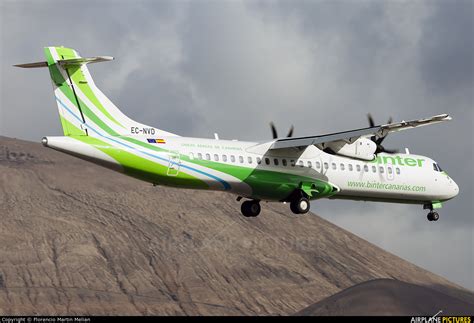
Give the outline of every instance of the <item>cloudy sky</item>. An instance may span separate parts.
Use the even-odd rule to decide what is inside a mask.
[[[376,203],[329,201],[316,201],[311,210],[327,219],[402,257],[464,286],[474,289],[473,141],[474,73],[474,2],[454,0],[420,1],[191,1],[108,1],[15,1],[1,0],[0,5],[1,34],[0,57],[0,134],[39,142],[41,136],[61,134],[48,72],[42,69],[22,70],[13,68],[11,64],[43,60],[42,47],[50,45],[62,45],[75,48],[84,56],[109,55],[117,57],[114,62],[93,65],[91,71],[96,83],[130,117],[185,136],[212,137],[214,132],[227,139],[258,140],[270,138],[269,121],[273,120],[282,134],[294,123],[297,135],[319,134],[367,126],[366,113],[370,111],[379,123],[391,116],[396,120],[424,117],[446,112],[453,116],[452,122],[390,135],[385,146],[404,149],[434,157],[460,186],[461,194],[440,210],[441,220],[430,224],[422,207]]]

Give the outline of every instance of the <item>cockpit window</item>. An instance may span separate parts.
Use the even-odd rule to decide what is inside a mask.
[[[440,166],[438,165],[440,164],[434,163],[433,164],[433,168],[435,171],[442,172],[442,170]]]
[[[438,171],[437,165],[434,163],[433,164],[433,169],[436,171]]]
[[[439,165],[438,163],[437,165],[438,169],[441,173],[443,171]]]

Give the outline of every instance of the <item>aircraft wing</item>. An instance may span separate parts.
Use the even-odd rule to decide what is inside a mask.
[[[437,123],[453,119],[447,114],[441,114],[429,118],[409,121],[404,121],[376,126],[346,131],[328,134],[312,136],[302,137],[281,138],[274,141],[270,148],[271,149],[279,149],[295,147],[303,147],[311,145],[315,145],[337,141],[344,141],[351,143],[361,137],[368,137],[375,136],[379,138],[385,137],[389,133]]]

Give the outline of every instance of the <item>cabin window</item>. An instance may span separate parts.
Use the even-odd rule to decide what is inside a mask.
[[[345,169],[345,167],[343,163],[340,164],[340,168],[343,172]]]
[[[270,159],[269,158],[265,158],[265,163],[266,165],[270,165]]]
[[[244,160],[243,156],[239,156],[239,162],[242,163],[244,162]]]
[[[364,165],[364,171],[367,172],[368,172],[368,165]]]
[[[230,158],[231,162],[235,162],[235,160],[236,160],[234,155],[231,155]]]
[[[385,173],[384,172],[384,168],[385,167],[381,166],[379,168],[381,174]]]
[[[211,158],[209,153],[206,153],[206,160],[210,160]]]
[[[375,173],[376,173],[377,169],[376,166],[372,166],[372,172]]]
[[[202,153],[198,153],[198,159],[201,160],[202,160]]]
[[[261,164],[261,158],[260,157],[256,157],[257,164],[261,165],[259,164]]]
[[[400,175],[400,168],[397,167],[396,170],[396,174]]]
[[[309,168],[312,168],[312,162],[310,161],[308,161],[307,164]]]
[[[353,171],[353,165],[352,164],[348,164],[348,167],[349,171]]]
[[[283,166],[287,166],[287,160],[286,159],[282,159],[282,164]]]
[[[391,167],[387,167],[388,174],[392,174],[393,172]]]
[[[333,170],[336,170],[337,168],[336,164],[334,163],[331,164]]]
[[[274,161],[274,165],[277,166],[279,165],[279,162],[277,158],[275,158]]]
[[[290,164],[293,168],[295,165],[295,160],[290,160]]]
[[[315,165],[316,163],[316,168],[319,169],[321,168],[321,163],[319,161],[316,161]]]
[[[298,164],[299,164],[300,167],[304,167],[304,163],[301,159]]]
[[[357,173],[358,172],[362,171],[361,170],[361,167],[358,163],[356,166]]]
[[[227,162],[227,157],[228,156],[224,155],[222,157],[223,162]]]
[[[326,162],[324,162],[324,169],[328,169],[329,167],[328,163]]]
[[[248,163],[251,164],[252,164],[252,158],[250,155],[248,158]]]
[[[219,161],[219,157],[218,154],[214,154],[214,159],[215,161]]]

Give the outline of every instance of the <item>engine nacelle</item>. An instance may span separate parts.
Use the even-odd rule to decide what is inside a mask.
[[[365,138],[360,138],[352,143],[348,143],[344,141],[336,141],[324,144],[324,148],[329,148],[336,154],[348,157],[371,161],[376,157],[375,152],[377,148],[376,144],[372,140]]]

